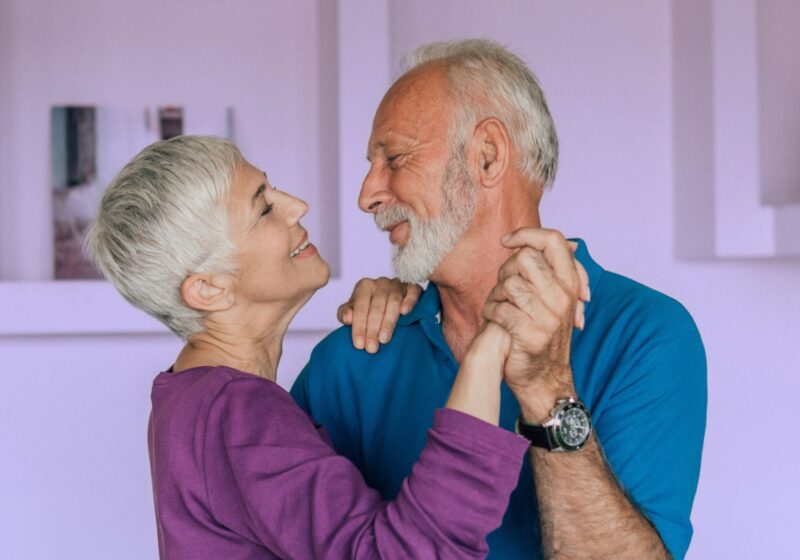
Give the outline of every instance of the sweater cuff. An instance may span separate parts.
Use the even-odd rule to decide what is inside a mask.
[[[492,424],[486,422],[468,414],[449,408],[436,409],[432,429],[438,432],[452,434],[463,441],[465,445],[475,445],[497,454],[502,454],[514,460],[521,460],[525,452],[530,448],[530,442],[517,434]]]

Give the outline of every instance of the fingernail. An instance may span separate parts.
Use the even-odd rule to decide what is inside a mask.
[[[388,342],[390,337],[390,333],[389,332],[384,330],[379,333],[379,341],[384,344]]]
[[[352,317],[352,312],[348,310],[348,311],[345,312],[343,316],[343,320],[346,322],[350,322]]]
[[[410,310],[410,306],[407,304],[403,304],[400,311],[401,315],[403,315],[407,314]]]
[[[364,349],[364,337],[360,335],[356,337],[355,342],[355,347],[358,349]]]
[[[579,322],[580,324],[579,328],[582,332],[584,330],[585,324],[585,317],[586,316],[582,315]]]
[[[509,233],[507,233],[501,238],[501,242],[506,242],[511,239],[511,234]]]
[[[591,291],[589,286],[587,284],[585,291],[585,296],[584,300],[587,304],[590,300],[591,302]]]
[[[367,343],[366,349],[368,353],[376,353],[378,349],[378,345],[376,341],[370,339]]]
[[[567,241],[568,244],[574,253],[578,248],[578,243],[573,241]]]

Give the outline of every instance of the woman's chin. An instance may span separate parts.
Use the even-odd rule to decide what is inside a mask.
[[[305,295],[303,305],[320,289],[328,284],[332,275],[328,263],[321,258],[321,264],[320,269],[314,273],[314,278],[312,282],[309,282],[309,286],[308,291]]]
[[[316,289],[322,288],[329,282],[331,275],[331,270],[329,264],[325,260],[321,258],[322,262],[324,266],[324,270],[323,279],[321,283]]]
[[[319,266],[314,266],[315,270],[313,272],[313,281],[311,282],[312,294],[329,283],[331,275],[331,270],[327,261],[319,255],[315,257],[318,261]]]

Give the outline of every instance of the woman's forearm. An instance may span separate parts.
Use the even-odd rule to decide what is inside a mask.
[[[499,421],[500,389],[503,367],[510,342],[507,333],[495,324],[488,323],[478,334],[468,349],[463,359],[449,397],[445,406],[470,415],[497,426]]]

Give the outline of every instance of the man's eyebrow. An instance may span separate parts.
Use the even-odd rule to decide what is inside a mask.
[[[386,146],[387,146],[386,142],[378,142],[372,146],[372,151],[385,151]],[[366,157],[367,161],[371,163],[371,158],[368,151]]]

